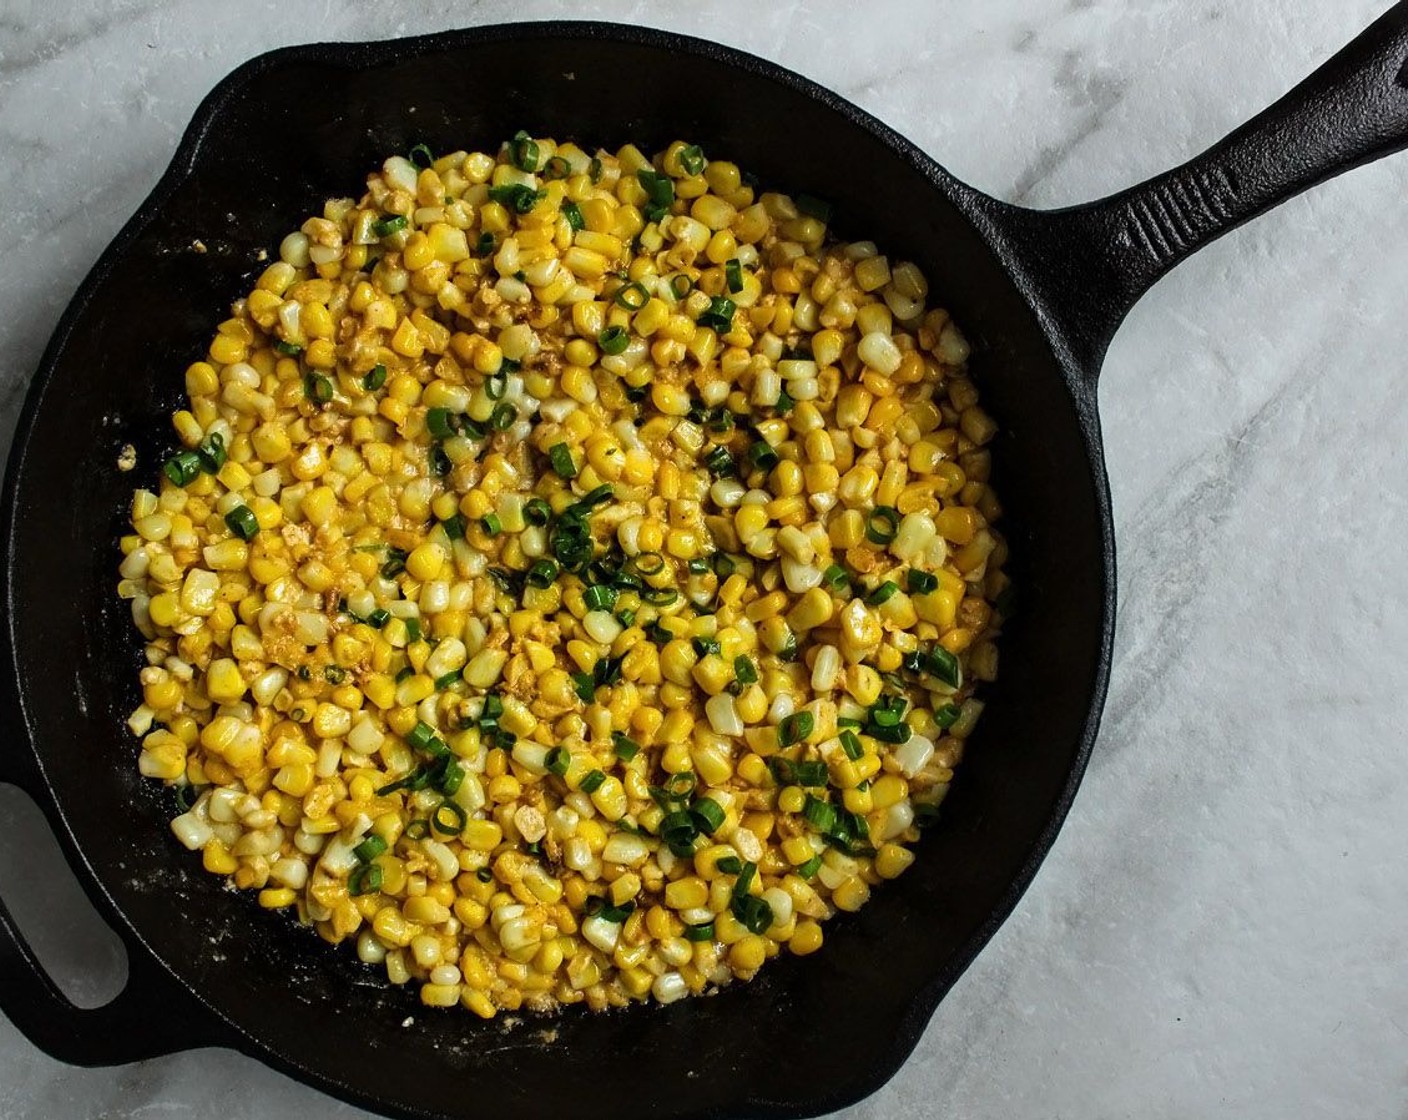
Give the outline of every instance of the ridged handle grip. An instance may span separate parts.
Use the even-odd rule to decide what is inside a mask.
[[[1036,211],[997,203],[988,213],[989,233],[1008,250],[1037,307],[1071,359],[1093,385],[1108,344],[1130,308],[1153,283],[1182,260],[1221,235],[1324,180],[1408,146],[1408,0],[1401,0],[1341,51],[1264,112],[1188,163],[1098,202],[1058,211]]]

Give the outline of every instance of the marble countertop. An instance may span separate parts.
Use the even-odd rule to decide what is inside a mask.
[[[1121,552],[1117,660],[1103,729],[1080,797],[1045,866],[1013,916],[941,1006],[913,1057],[890,1084],[846,1118],[1013,1120],[1060,1117],[1401,1118],[1408,1114],[1408,863],[1403,842],[1408,821],[1408,583],[1395,566],[1408,544],[1408,399],[1401,380],[1408,351],[1408,156],[1338,179],[1213,245],[1158,285],[1131,314],[1109,353],[1100,393]],[[799,70],[879,115],[970,183],[1007,199],[1045,208],[1088,200],[1179,162],[1262,108],[1384,10],[1384,0],[908,0],[868,4],[703,0],[693,3],[404,0],[396,4],[288,1],[233,6],[198,0],[11,0],[0,6],[0,250],[0,450],[7,446],[27,381],[59,312],[94,259],[159,177],[198,99],[238,62],[279,44],[417,33],[460,24],[567,15],[647,22],[730,42]],[[363,1116],[232,1052],[202,1051],[115,1070],[77,1070],[50,1061],[0,1017],[0,1118],[224,1117],[230,1120]],[[0,889],[62,986],[90,1005],[121,988],[121,950],[85,904],[31,804],[0,786]]]

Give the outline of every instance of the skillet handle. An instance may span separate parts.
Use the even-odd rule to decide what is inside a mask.
[[[56,987],[29,948],[6,907],[0,901],[0,1011],[32,1043],[55,1059],[78,1066],[113,1066],[209,1045],[231,1045],[231,1041],[210,1012],[203,1009],[141,949],[128,945],[129,975],[123,991],[107,1005],[89,1010],[77,1007]]]
[[[991,211],[989,233],[1005,244],[1038,308],[1092,388],[1106,349],[1121,321],[1144,292],[1171,268],[1216,238],[1322,181],[1408,146],[1408,0],[1400,0],[1372,25],[1275,104],[1205,152],[1177,168],[1103,200],[1063,210],[1037,211],[1000,204]]]

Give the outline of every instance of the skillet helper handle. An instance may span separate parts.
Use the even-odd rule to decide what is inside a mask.
[[[89,1010],[77,1007],[56,987],[30,949],[5,906],[0,901],[0,1012],[34,1045],[59,1061],[82,1066],[108,1066],[122,1064],[203,1046],[226,1044],[230,1041],[212,1027],[214,1016],[195,1006],[195,1001],[146,956],[145,950],[128,950],[129,973],[125,989],[107,1005]]]
[[[1103,200],[1065,210],[1039,211],[1011,208],[997,218],[998,234],[1025,268],[1026,280],[1049,311],[1057,332],[1092,385],[1116,328],[1141,295],[1172,267],[1216,238],[1320,182],[1408,146],[1408,0],[1400,0],[1359,36],[1268,109],[1186,164]]]

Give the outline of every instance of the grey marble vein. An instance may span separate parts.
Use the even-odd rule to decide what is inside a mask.
[[[1408,315],[1408,155],[1337,180],[1210,247],[1156,286],[1133,312],[1111,349],[1100,392],[1121,551],[1118,653],[1102,735],[1079,799],[1041,874],[1014,914],[943,1004],[911,1060],[881,1092],[843,1114],[852,1120],[1119,1118],[1402,1120],[1408,1116],[1408,867],[1402,838],[1408,833],[1408,583],[1400,569],[1408,538]],[[659,24],[757,51],[836,89],[913,139],[958,176],[1011,201],[1047,208],[1098,197],[1182,161],[1272,101],[1387,7],[1384,0],[885,0],[881,3],[599,0],[404,1],[263,0],[238,7],[212,0],[7,0],[0,12],[0,420],[0,450],[7,446],[27,380],[72,289],[161,174],[195,105],[220,76],[259,51],[288,43],[412,34],[457,24],[570,15]],[[365,1117],[232,1052],[205,1051],[114,1070],[72,1070],[45,1058],[0,1017],[0,1120]],[[118,941],[89,911],[33,806],[0,786],[0,890],[63,988],[88,1006],[118,991],[125,975]]]

